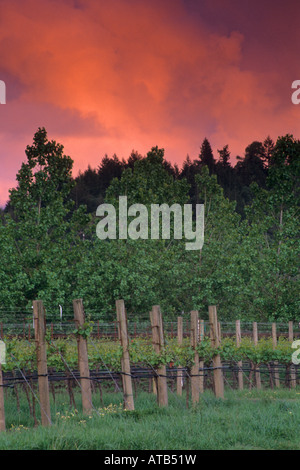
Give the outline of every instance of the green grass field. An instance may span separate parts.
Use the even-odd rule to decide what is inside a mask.
[[[186,408],[185,398],[170,392],[168,408],[161,409],[157,406],[155,396],[144,392],[139,393],[135,401],[135,412],[122,411],[122,395],[118,393],[104,393],[102,407],[96,400],[93,404],[95,409],[90,416],[85,416],[79,411],[70,408],[65,394],[58,395],[55,403],[51,402],[52,423],[51,427],[34,426],[33,420],[30,416],[25,398],[21,397],[20,404],[20,411],[16,411],[16,401],[12,391],[8,391],[5,402],[6,432],[0,433],[0,450],[178,450],[216,450],[220,449],[233,450],[243,449],[300,450],[299,434],[300,422],[300,389],[280,390],[226,391],[224,400],[216,399],[212,392],[207,391],[201,397],[199,404],[195,407]],[[81,409],[80,395],[76,395],[76,408]]]

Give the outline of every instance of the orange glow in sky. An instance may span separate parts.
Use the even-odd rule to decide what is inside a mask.
[[[165,159],[180,166],[188,155],[192,159],[197,158],[202,141],[207,137],[217,158],[217,150],[228,144],[234,165],[237,154],[243,156],[245,147],[255,140],[263,140],[269,135],[274,139],[289,132],[299,139],[300,106],[291,104],[291,82],[300,78],[298,45],[300,38],[298,23],[300,3],[292,0],[255,0],[251,1],[226,0],[0,0],[0,80],[5,81],[7,93],[5,105],[0,105],[0,205],[4,205],[8,198],[8,189],[15,186],[15,176],[25,158],[24,148],[30,143],[38,127],[45,127],[49,138],[61,143],[74,161],[74,177],[89,166],[97,167],[105,154],[127,159],[133,149],[144,155],[155,145],[165,148]]]

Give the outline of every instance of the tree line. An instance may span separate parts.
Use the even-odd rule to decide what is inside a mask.
[[[180,170],[177,164],[173,165],[163,158],[162,168],[175,179],[186,179],[190,186],[189,195],[191,202],[196,202],[198,197],[195,176],[200,173],[203,166],[207,166],[211,175],[216,175],[218,184],[223,188],[224,196],[236,202],[236,210],[244,217],[244,206],[250,203],[251,197],[250,185],[255,182],[261,187],[266,187],[266,180],[274,146],[273,140],[268,136],[263,142],[255,141],[246,147],[244,157],[236,156],[236,166],[232,166],[228,145],[224,146],[221,150],[217,150],[218,158],[214,157],[210,143],[207,138],[203,140],[198,157],[192,161],[188,154]],[[94,212],[99,204],[104,201],[107,189],[114,178],[120,179],[124,170],[134,168],[136,162],[146,157],[133,150],[127,160],[118,158],[116,154],[111,157],[105,156],[97,168],[91,168],[90,166],[75,179],[76,183],[72,191],[71,196],[77,207],[82,204],[86,204],[88,212]]]
[[[133,151],[127,160],[106,156],[95,170],[90,167],[73,179],[72,174],[73,160],[65,155],[63,146],[55,141],[49,141],[45,128],[39,128],[25,151],[27,159],[22,165],[17,175],[17,187],[11,190],[8,204],[1,214],[0,237],[0,301],[3,308],[25,308],[31,306],[32,300],[42,298],[48,310],[47,316],[58,316],[58,306],[68,309],[74,298],[83,298],[86,309],[96,318],[106,320],[115,317],[115,299],[124,298],[129,314],[139,317],[150,310],[152,305],[160,304],[166,318],[173,318],[179,314],[196,309],[206,314],[208,305],[217,305],[221,320],[240,319],[252,321],[278,321],[297,320],[299,309],[299,199],[300,142],[291,135],[280,137],[274,143],[269,136],[262,142],[253,142],[246,148],[244,157],[238,157],[235,166],[231,164],[228,146],[223,147],[215,158],[208,138],[203,140],[198,158],[192,161],[188,155],[181,169],[165,160],[164,150],[154,146],[145,157]],[[96,209],[103,201],[117,205],[119,195],[126,195],[130,204],[192,204],[203,203],[205,207],[205,236],[202,251],[185,251],[185,240],[129,240],[99,240],[96,235]]]

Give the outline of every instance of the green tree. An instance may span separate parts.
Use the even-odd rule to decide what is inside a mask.
[[[11,308],[16,306],[22,309],[27,306],[27,301],[24,293],[27,289],[27,277],[20,263],[16,252],[16,248],[12,226],[5,223],[5,219],[0,221],[0,254],[1,258],[0,273],[0,304],[2,309],[10,310]]]
[[[81,265],[81,275],[77,285],[79,295],[86,299],[86,305],[91,309],[98,312],[100,316],[115,316],[115,300],[120,297],[125,300],[128,313],[135,314],[148,313],[153,304],[159,304],[167,311],[169,315],[183,308],[186,297],[184,277],[187,269],[184,244],[184,240],[173,240],[173,226],[171,222],[171,236],[169,240],[161,239],[153,240],[149,238],[135,240],[129,239],[101,240],[96,237],[96,224],[94,230],[94,234]],[[106,193],[106,202],[114,205],[118,213],[119,196],[128,196],[128,207],[133,204],[140,203],[146,206],[150,215],[150,204],[181,204],[188,203],[188,186],[185,180],[176,180],[165,167],[164,150],[154,146],[146,157],[135,161],[133,168],[128,168],[123,172],[120,180],[114,178]],[[89,279],[89,285],[83,280]]]
[[[210,174],[215,173],[215,168],[216,162],[214,157],[213,154],[211,146],[207,138],[205,138],[202,143],[199,156],[199,161],[200,167],[205,166],[207,166]]]
[[[245,292],[243,302],[247,307],[252,317],[259,313],[259,320],[276,320],[280,321],[297,320],[297,312],[299,312],[299,257],[300,253],[299,240],[299,191],[300,169],[300,141],[296,140],[290,134],[277,140],[270,163],[267,181],[267,189],[261,188],[256,184],[252,185],[253,202],[246,210],[248,224],[247,233],[243,240],[241,257],[244,261],[244,272],[248,274],[247,287],[247,302]]]
[[[3,229],[13,242],[12,262],[20,266],[23,277],[23,296],[29,305],[35,298],[42,298],[49,307],[57,306],[65,301],[72,289],[72,276],[71,271],[79,257],[82,240],[82,231],[87,220],[83,207],[71,213],[72,203],[69,197],[73,183],[71,171],[73,163],[71,158],[63,154],[63,146],[47,139],[47,131],[40,127],[34,136],[32,145],[26,148],[27,161],[23,163],[17,175],[18,186],[10,191],[10,203],[13,213],[13,217],[7,215]]]
[[[274,150],[274,143],[270,136],[267,136],[263,143],[264,151],[263,158],[265,166],[268,167],[272,158]]]
[[[235,210],[235,203],[225,197],[222,187],[218,184],[216,175],[209,175],[208,167],[203,167],[201,174],[196,176],[196,180],[199,190],[199,198],[205,207],[205,221],[204,244],[200,253],[194,252],[190,253],[189,273],[190,293],[192,300],[192,308],[201,310],[202,316],[206,317],[209,305],[217,305],[219,310],[221,319],[231,319],[239,307],[235,303],[235,295],[241,287],[237,271],[232,262],[241,238],[240,227],[240,217]]]
[[[218,183],[220,184],[224,191],[224,196],[232,200],[236,200],[236,185],[234,169],[232,168],[230,160],[230,152],[227,144],[220,150],[218,150],[219,156],[219,160],[216,164],[216,171]]]
[[[229,150],[228,145],[226,145],[220,150],[218,150],[218,152],[220,156],[219,163],[220,161],[221,166],[225,168],[230,167],[230,154]]]

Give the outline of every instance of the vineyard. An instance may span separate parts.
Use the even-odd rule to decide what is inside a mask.
[[[66,394],[70,407],[76,408],[74,395],[79,391],[82,396],[82,408],[88,413],[93,410],[93,398],[96,394],[102,400],[103,393],[122,392],[124,402],[124,409],[134,410],[134,400],[140,392],[155,393],[159,406],[168,406],[168,395],[185,395],[187,407],[197,403],[203,391],[210,390],[219,398],[223,398],[224,388],[232,390],[240,389],[294,387],[299,383],[299,368],[292,361],[292,342],[298,335],[291,321],[284,331],[276,331],[276,324],[261,325],[262,334],[258,334],[260,325],[253,323],[251,334],[249,328],[243,333],[240,322],[236,322],[234,331],[218,322],[215,307],[210,307],[208,323],[200,319],[197,312],[191,312],[189,321],[184,322],[182,316],[165,330],[159,306],[155,306],[143,331],[127,319],[123,301],[117,301],[117,320],[109,333],[96,322],[85,316],[82,301],[74,305],[75,322],[71,331],[63,334],[62,329],[57,330],[53,323],[47,324],[42,303],[36,305],[34,329],[15,335],[11,326],[9,334],[1,336],[6,346],[6,359],[1,368],[0,382],[3,400],[10,389],[15,399],[16,409],[20,409],[20,396],[25,394],[28,405],[28,411],[34,419],[35,424],[39,423],[36,407],[40,405],[42,425],[51,425],[51,411],[49,407],[49,394],[54,404],[59,395]],[[2,406],[2,431],[5,427],[4,405]],[[280,325],[279,330],[285,329]]]

